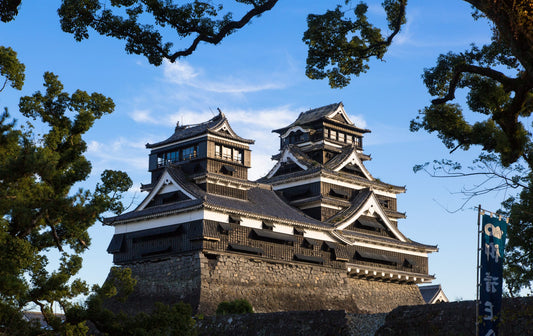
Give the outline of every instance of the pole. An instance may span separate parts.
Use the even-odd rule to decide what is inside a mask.
[[[477,230],[477,243],[476,252],[477,256],[476,279],[476,290],[475,313],[476,311],[475,318],[475,336],[479,336],[479,302],[480,280],[480,253],[481,249],[480,245],[481,225],[481,205],[478,206]]]

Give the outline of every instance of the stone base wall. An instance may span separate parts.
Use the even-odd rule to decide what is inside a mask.
[[[140,262],[123,266],[132,269],[132,277],[138,281],[133,293],[129,295],[125,303],[115,302],[109,302],[109,307],[114,310],[122,310],[128,313],[148,312],[152,310],[156,302],[160,302],[171,305],[181,301],[189,303],[193,309],[199,305],[201,277],[200,270],[200,255],[198,251],[190,254],[178,256],[162,260],[147,262]]]
[[[424,303],[417,286],[349,278],[345,270],[304,263],[274,262],[245,255],[229,254],[212,254],[200,252],[195,252],[188,255],[176,256],[163,260],[126,265],[132,270],[132,275],[137,281],[137,286],[126,302],[116,307],[131,313],[151,310],[156,302],[171,304],[181,301],[191,304],[194,312],[212,315],[220,302],[238,299],[246,299],[251,303],[255,311],[260,313],[286,311],[335,310],[345,310],[352,313],[386,313],[401,305],[415,305]]]
[[[295,311],[312,310],[344,310],[355,313],[377,313],[388,312],[401,305],[415,305],[424,303],[417,286],[349,278],[345,270],[335,269],[303,263],[295,263],[271,262],[247,256],[223,254],[218,255],[200,254],[200,261],[202,278],[199,311],[209,315],[214,313],[219,302],[240,299],[247,299],[257,312]]]

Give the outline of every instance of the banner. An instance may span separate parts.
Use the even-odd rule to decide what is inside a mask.
[[[481,264],[479,278],[480,282],[479,285],[480,292],[478,304],[479,321],[479,336],[496,336],[498,333],[498,327],[502,296],[502,289],[503,277],[502,279],[504,253],[506,237],[507,225],[506,221],[500,218],[487,215],[482,215],[482,222],[481,235],[480,258]]]

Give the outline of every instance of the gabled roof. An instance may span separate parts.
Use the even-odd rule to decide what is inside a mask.
[[[164,189],[168,187],[181,192],[192,200],[196,199],[205,193],[199,187],[191,183],[187,183],[187,180],[182,171],[179,167],[172,165],[166,167],[158,181],[150,191],[148,195],[137,207],[134,211],[139,211],[144,209],[155,196],[163,192]]]
[[[159,179],[144,200],[139,204],[135,210],[116,216],[104,219],[104,225],[114,225],[120,222],[134,219],[166,214],[179,211],[186,209],[197,207],[202,204],[203,197],[206,193],[195,184],[188,181],[181,169],[177,166],[173,165],[168,165],[165,169]],[[147,207],[152,199],[163,192],[165,188],[171,188],[182,193],[188,197],[188,199],[172,203]]]
[[[225,115],[220,111],[218,115],[207,121],[202,123],[190,125],[181,125],[176,126],[174,134],[165,140],[151,144],[146,144],[146,148],[153,148],[176,142],[204,134],[210,133],[247,143],[254,144],[254,140],[245,139],[238,136],[231,128]]]
[[[436,284],[438,285],[431,285],[419,286],[419,289],[422,296],[424,300],[427,304],[433,304],[439,302],[450,302],[444,293],[440,284]]]
[[[313,167],[318,165],[318,163],[310,158],[297,146],[290,144],[283,148],[279,156],[279,160],[278,161],[271,170],[267,173],[266,178],[271,178],[278,171],[282,164],[291,161],[296,164],[305,171]]]
[[[339,212],[327,220],[327,222],[333,224],[337,230],[341,230],[358,220],[362,216],[367,216],[379,218],[387,229],[391,231],[395,238],[403,242],[407,242],[408,240],[390,220],[374,193],[369,187],[361,190],[357,196],[353,200],[351,206]]]
[[[335,115],[340,114],[343,118],[339,118],[352,127],[356,127],[350,119],[344,110],[344,106],[342,102],[338,102],[340,103],[335,103],[303,112],[301,112],[297,119],[294,122],[287,126],[279,129],[273,130],[272,132],[280,133],[284,133],[286,130],[295,126],[303,125],[325,118],[332,120]],[[370,130],[358,128],[360,132],[366,133],[371,131]]]
[[[300,225],[321,228],[331,228],[331,226],[308,216],[299,210],[287,204],[272,190],[258,184],[251,186],[247,193],[247,199],[243,200],[214,194],[208,194],[192,182],[188,180],[179,167],[175,166],[168,166],[149,194],[135,210],[114,217],[106,218],[103,224],[114,225],[140,219],[159,216],[164,216],[174,213],[201,208],[209,208],[247,216],[258,216],[282,222],[292,222]],[[147,207],[146,205],[169,185],[175,190],[179,190],[189,197],[188,199],[166,204]]]
[[[360,158],[360,154],[357,150],[355,144],[353,144],[344,147],[341,153],[336,155],[336,156],[325,164],[326,167],[338,172],[348,164],[352,164],[358,167],[366,178],[372,181],[375,180],[370,173],[366,168],[362,162]]]

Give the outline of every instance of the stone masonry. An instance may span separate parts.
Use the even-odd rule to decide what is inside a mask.
[[[261,258],[226,254],[195,253],[189,255],[177,256],[162,260],[128,265],[132,270],[132,274],[138,281],[135,291],[128,300],[130,304],[123,305],[127,309],[149,311],[155,302],[172,304],[182,300],[192,305],[194,311],[210,315],[214,313],[219,302],[244,298],[250,302],[256,312],[321,310],[344,310],[354,313],[379,313],[388,312],[402,304],[422,304],[423,300],[416,285],[388,283],[347,277],[347,271],[302,263],[289,263],[266,261]]]

